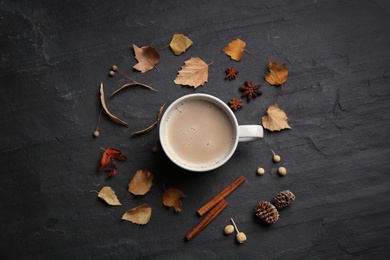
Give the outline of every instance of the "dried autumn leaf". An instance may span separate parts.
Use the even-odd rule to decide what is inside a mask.
[[[131,180],[128,185],[128,191],[133,194],[136,195],[143,195],[147,193],[149,191],[153,184],[152,182],[154,177],[152,173],[147,170],[138,170],[135,174]]]
[[[246,46],[246,43],[243,41],[239,39],[237,39],[232,41],[222,50],[231,58],[231,59],[237,61],[241,60],[242,57]]]
[[[135,69],[141,71],[141,73],[144,73],[154,68],[157,63],[159,62],[160,56],[160,55],[154,47],[149,46],[145,46],[141,48],[140,48],[134,44],[133,45],[135,56],[135,57],[138,62],[137,64],[132,67]]]
[[[111,155],[105,151],[104,150],[101,160],[101,164],[99,170],[100,171],[102,171],[104,168],[105,167],[110,163],[111,159]]]
[[[157,125],[161,118],[162,117],[163,109],[165,105],[165,103],[160,109],[158,113],[156,121],[154,123],[148,127],[142,130],[135,132],[132,133],[132,135],[138,135],[146,133],[151,131],[155,126],[156,125]]]
[[[100,88],[100,98],[102,106],[105,111],[110,118],[112,120],[117,123],[121,125],[128,126],[128,124],[120,119],[109,112],[105,102],[105,98],[104,93],[103,83],[101,83]]]
[[[98,196],[100,198],[108,204],[114,206],[122,205],[119,201],[114,191],[111,187],[107,186],[105,186],[99,191]]]
[[[175,188],[170,188],[166,190],[165,190],[163,194],[162,195],[162,199],[163,205],[168,207],[172,207],[174,208],[176,212],[180,212],[182,209],[182,203],[180,199],[187,196],[180,190]]]
[[[287,79],[288,73],[288,69],[286,64],[283,64],[281,67],[278,62],[270,60],[269,61],[269,73],[265,73],[265,80],[270,84],[276,86],[282,85]]]
[[[152,209],[151,207],[146,204],[143,204],[139,206],[126,211],[122,217],[121,219],[124,220],[129,221],[136,224],[140,225],[144,225],[148,223],[151,217]]]
[[[277,104],[270,105],[266,112],[266,115],[262,117],[262,123],[264,128],[269,130],[272,131],[279,131],[285,129],[291,129],[287,122],[288,118],[285,112],[279,108]]]
[[[108,149],[103,149],[104,151],[101,160],[101,164],[99,170],[100,171],[104,169],[110,162],[112,158],[118,160],[127,160],[127,158],[123,155],[122,155],[121,151],[118,150],[114,148],[106,148]],[[109,176],[111,176],[110,174]]]
[[[202,60],[198,57],[192,57],[191,59],[187,60],[182,68],[178,73],[179,73],[176,78],[175,77],[174,83],[180,85],[186,85],[194,87],[195,89],[200,86],[203,86],[208,80],[208,67],[209,65],[207,64]]]
[[[183,34],[174,34],[172,39],[170,43],[170,47],[172,51],[175,55],[179,55],[185,52],[193,43],[188,37]]]
[[[113,162],[108,171],[109,171],[109,173],[107,177],[108,178],[112,176],[116,175],[117,166],[116,165],[115,161],[113,161]]]

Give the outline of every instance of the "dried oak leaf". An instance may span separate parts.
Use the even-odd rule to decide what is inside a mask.
[[[166,190],[165,190],[163,194],[162,195],[162,199],[163,205],[169,207],[173,207],[175,211],[176,212],[180,212],[182,209],[182,203],[180,199],[187,196],[180,190],[175,188],[170,188]]]
[[[241,60],[242,57],[246,46],[246,43],[240,39],[236,39],[236,40],[231,41],[223,50],[231,59],[237,61]]]
[[[124,220],[129,221],[136,224],[140,225],[144,225],[148,223],[151,217],[152,209],[151,207],[146,204],[141,204],[143,205],[138,206],[126,211],[122,217],[121,219]]]
[[[113,206],[117,206],[122,205],[119,201],[114,191],[111,187],[107,186],[105,186],[99,191],[98,196],[100,198],[108,204]]]
[[[286,64],[283,64],[281,67],[278,62],[270,60],[269,61],[269,73],[265,73],[265,80],[270,84],[276,86],[282,85],[287,79],[288,73],[288,69]]]
[[[270,105],[266,112],[266,115],[262,117],[262,124],[264,128],[269,130],[272,131],[279,131],[285,129],[291,129],[287,122],[288,118],[285,112],[279,108],[277,104]]]
[[[135,174],[131,180],[128,185],[128,191],[133,194],[136,195],[143,195],[147,193],[151,188],[153,184],[153,174],[147,170],[138,170]]]
[[[188,37],[183,34],[174,34],[172,39],[170,43],[170,47],[172,51],[175,55],[179,55],[185,52],[193,43]]]
[[[135,57],[138,62],[137,64],[132,67],[135,69],[141,71],[141,73],[144,73],[154,68],[157,63],[159,62],[160,56],[160,55],[154,47],[148,46],[144,46],[140,48],[134,44],[133,43],[134,54],[135,52]]]
[[[127,123],[110,113],[106,105],[105,100],[104,92],[103,83],[101,83],[100,88],[100,98],[102,106],[104,110],[110,118],[112,120],[117,123],[121,125],[128,126],[128,123]]]
[[[207,64],[202,60],[198,57],[192,57],[192,58],[184,62],[186,63],[180,68],[182,68],[178,73],[177,77],[175,78],[174,83],[180,85],[186,85],[194,87],[195,89],[200,86],[203,86],[208,80],[208,67],[209,65]]]

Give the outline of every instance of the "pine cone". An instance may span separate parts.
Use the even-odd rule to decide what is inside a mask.
[[[279,219],[279,215],[278,211],[275,206],[270,203],[266,201],[260,201],[257,205],[255,209],[255,212],[256,216],[269,224],[273,224]]]
[[[279,192],[279,193],[274,199],[274,203],[276,207],[276,208],[281,209],[287,207],[292,204],[295,200],[295,196],[291,191],[287,190]]]

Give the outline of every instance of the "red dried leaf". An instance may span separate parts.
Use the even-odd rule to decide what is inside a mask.
[[[115,162],[114,160],[110,168],[109,169],[109,173],[107,177],[108,178],[114,175],[116,175],[116,173],[117,167]]]
[[[99,171],[102,171],[104,168],[105,167],[109,164],[111,159],[111,155],[106,151],[104,151],[104,152],[101,159],[101,165],[99,169]]]

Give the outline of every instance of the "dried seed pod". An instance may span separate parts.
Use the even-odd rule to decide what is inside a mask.
[[[287,190],[286,190],[278,193],[274,199],[274,203],[276,207],[276,208],[281,209],[287,207],[292,204],[295,200],[295,196],[291,191]]]
[[[224,229],[224,233],[227,234],[232,234],[234,231],[234,226],[232,225],[227,225]]]
[[[256,216],[264,221],[269,224],[274,224],[279,218],[279,214],[277,208],[269,202],[265,201],[260,201],[257,205],[255,209],[255,212]]]

